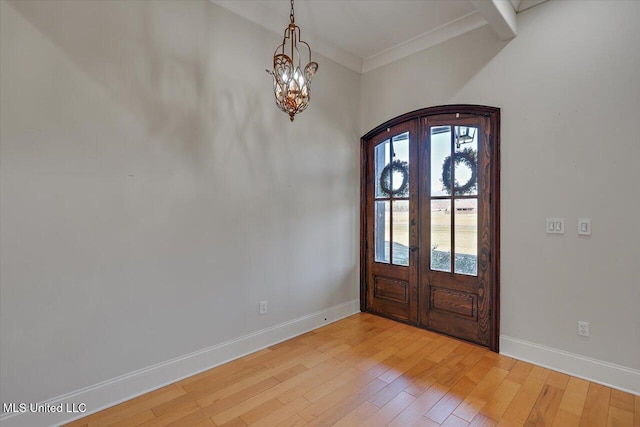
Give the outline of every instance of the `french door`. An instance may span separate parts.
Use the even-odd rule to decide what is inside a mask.
[[[362,140],[361,281],[361,309],[449,335],[498,350],[499,267],[499,109],[488,107],[458,105],[431,108],[407,114],[382,125],[367,134]]]

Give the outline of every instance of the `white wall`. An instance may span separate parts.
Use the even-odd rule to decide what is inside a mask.
[[[355,299],[358,295],[358,137],[398,114],[427,106],[451,103],[476,103],[502,107],[502,334],[636,369],[640,368],[640,278],[639,181],[640,38],[638,2],[549,2],[518,15],[518,38],[502,43],[486,27],[361,76],[323,58],[313,86],[313,104],[292,123],[273,104],[269,78],[264,71],[280,38],[206,1],[176,2],[10,2],[0,1],[0,335],[1,402],[37,401],[60,395]],[[568,234],[552,238],[543,233],[545,215],[566,217]],[[581,216],[593,218],[593,236],[579,239],[571,226]],[[576,320],[591,321],[591,337],[583,340],[576,336]],[[269,299],[269,315],[257,317],[257,301]]]
[[[270,76],[264,73],[281,38],[205,0],[201,1],[53,2],[0,2],[1,77],[1,224],[1,402],[34,402],[63,394],[358,298],[359,126],[359,75],[320,56],[311,106],[292,123],[273,103]],[[269,300],[269,314],[258,317],[258,300]]]
[[[480,104],[500,107],[502,120],[501,281],[501,335],[631,368],[640,369],[640,196],[640,123],[640,1],[558,1],[552,0],[518,15],[518,37],[508,42],[500,42],[487,26],[364,75],[362,83],[362,134],[379,124],[402,113],[429,106],[456,103]],[[547,236],[544,231],[546,216],[565,217],[567,233],[562,236]],[[577,237],[578,217],[592,217],[592,237]],[[591,337],[577,337],[576,321],[590,321]]]

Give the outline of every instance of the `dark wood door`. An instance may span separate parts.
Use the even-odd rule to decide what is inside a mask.
[[[367,162],[366,197],[366,216],[369,218],[365,241],[366,249],[366,281],[370,284],[366,293],[367,306],[369,311],[385,315],[401,321],[416,323],[418,318],[417,301],[417,208],[415,194],[417,187],[416,176],[417,168],[411,167],[413,159],[417,159],[416,142],[418,136],[416,122],[408,122],[386,129],[371,139],[367,145],[365,156],[371,160]]]
[[[362,180],[363,206],[361,218],[362,233],[361,256],[363,310],[376,313],[498,350],[499,272],[499,150],[498,146],[499,110],[491,107],[463,106],[445,106],[410,113],[375,129],[363,138]]]
[[[455,114],[446,114],[423,118],[422,126],[421,169],[420,174],[424,190],[420,192],[421,242],[428,245],[428,249],[421,252],[421,263],[425,268],[421,269],[420,286],[420,325],[441,332],[487,346],[491,340],[490,318],[493,313],[490,302],[492,296],[490,261],[492,244],[491,237],[491,152],[490,148],[491,128],[486,117]]]

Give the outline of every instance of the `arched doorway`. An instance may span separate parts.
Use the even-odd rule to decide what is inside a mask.
[[[376,127],[362,138],[361,177],[361,309],[479,344],[498,351],[499,329],[499,108],[469,105],[449,105],[429,108],[405,114]]]

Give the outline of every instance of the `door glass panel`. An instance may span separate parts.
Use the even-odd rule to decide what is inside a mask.
[[[455,180],[455,195],[477,195],[477,156],[478,144],[477,137],[478,133],[476,127],[460,126],[455,126],[455,138],[454,142],[455,152],[454,156],[455,164],[454,170]]]
[[[384,168],[390,161],[390,141],[386,140],[375,147],[374,157],[375,169],[375,197],[388,197],[381,189],[380,184],[380,177]]]
[[[457,199],[455,202],[455,273],[477,276],[477,254],[478,240],[477,211],[478,203],[477,199]]]
[[[409,162],[409,134],[410,133],[406,132],[393,137],[394,160],[399,160],[405,162]]]
[[[376,189],[376,198],[404,198],[409,196],[409,133],[405,132],[381,143],[375,147],[374,159],[376,175],[375,183]]]
[[[375,262],[390,263],[390,250],[389,248],[391,239],[390,238],[390,201],[375,201],[374,235],[375,245],[374,244]]]
[[[392,263],[398,265],[409,266],[409,200],[404,200],[402,201],[394,201],[392,205],[393,221],[393,252]]]
[[[443,171],[445,163],[445,159],[449,159],[448,163],[450,164],[451,146],[451,126],[440,126],[430,128],[430,140],[431,176],[431,196],[442,196],[451,195],[447,188],[451,185],[445,186],[443,182]]]
[[[451,220],[452,216],[451,209],[451,200],[431,200],[431,270],[451,272]]]
[[[391,155],[393,163],[391,169],[391,187],[393,191],[392,196],[395,198],[403,198],[409,196],[409,132],[404,133],[393,137],[391,146],[393,151]]]

